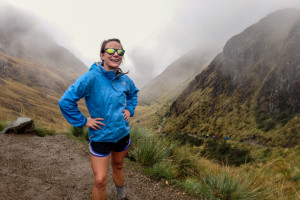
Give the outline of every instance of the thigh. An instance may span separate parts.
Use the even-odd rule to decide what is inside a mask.
[[[91,165],[94,175],[95,179],[107,179],[108,170],[109,166],[109,157],[111,156],[101,157],[94,156],[90,154]]]
[[[126,150],[121,152],[117,152],[111,151],[111,161],[112,165],[115,164],[123,164],[124,158],[126,157],[128,150],[127,148]]]
[[[113,166],[116,165],[122,165],[124,159],[127,154],[128,150],[128,146],[129,147],[131,142],[130,135],[127,135],[121,139],[116,143],[113,144],[111,150],[111,162]]]

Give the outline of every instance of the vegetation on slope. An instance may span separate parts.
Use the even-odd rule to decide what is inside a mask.
[[[162,131],[166,133],[177,132],[198,135],[207,134],[222,138],[227,136],[238,141],[252,141],[265,145],[274,146],[291,147],[299,144],[300,139],[299,116],[300,112],[299,101],[299,81],[300,58],[298,54],[300,45],[298,40],[300,19],[300,11],[293,9],[287,9],[275,12],[251,26],[241,33],[231,38],[225,45],[223,52],[216,56],[209,66],[196,77],[178,98],[174,101],[164,122]]]
[[[192,146],[187,143],[183,144],[171,137],[161,136],[157,135],[146,129],[135,128],[131,131],[132,143],[129,153],[129,158],[142,166],[146,174],[156,179],[164,181],[166,185],[171,184],[181,188],[190,193],[196,195],[200,198],[217,199],[295,199],[299,197],[299,173],[300,155],[296,153],[299,152],[299,146],[291,149],[273,148],[260,147],[251,145],[240,145],[232,141],[227,142],[223,141],[219,147],[222,147],[222,143],[226,146],[235,145],[239,146],[239,150],[244,150],[251,153],[252,160],[247,163],[245,162],[238,167],[227,165],[238,158],[229,156],[226,164],[218,165],[219,161],[211,161],[207,160],[207,146],[210,146],[210,150],[217,150],[213,146],[211,140],[205,140],[204,145],[196,146]],[[227,152],[218,151],[216,155],[220,156],[229,153]],[[213,151],[208,152],[213,153]]]

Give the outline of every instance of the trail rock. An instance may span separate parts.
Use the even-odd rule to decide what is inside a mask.
[[[34,130],[34,124],[32,119],[24,117],[18,117],[18,118],[6,127],[2,132],[2,133],[6,133],[6,134],[10,133],[14,133],[18,134],[23,133],[32,133]]]

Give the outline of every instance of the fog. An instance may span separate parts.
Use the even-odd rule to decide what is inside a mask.
[[[243,1],[236,0],[222,1],[218,0],[204,1],[191,0],[189,1],[183,1],[178,4],[176,8],[174,18],[161,29],[156,31],[150,39],[148,38],[140,45],[130,50],[130,57],[133,61],[133,64],[136,69],[135,77],[137,84],[141,87],[149,81],[155,76],[162,72],[167,66],[190,49],[194,48],[204,49],[210,47],[217,49],[216,53],[221,52],[226,42],[235,35],[241,32],[249,26],[257,22],[262,18],[279,9],[288,8],[300,8],[300,1],[268,1],[264,0],[256,1],[257,0]]]
[[[25,58],[29,60],[35,56],[37,51],[40,51],[41,48],[48,49],[53,45],[54,40],[51,40],[52,36],[45,30],[41,26],[34,16],[29,13],[20,13],[12,7],[7,5],[0,7],[0,48],[6,53],[15,57],[20,57]],[[35,59],[36,61],[39,57]]]
[[[204,49],[208,47],[217,49],[216,53],[221,52],[227,40],[239,33],[249,26],[257,22],[262,18],[274,11],[285,8],[300,8],[300,0],[225,0],[188,0],[184,1],[178,0],[152,0],[146,1],[134,0],[122,1],[116,0],[112,2],[97,0],[80,1],[76,2],[67,0],[63,1],[49,0],[42,1],[32,0],[10,0],[9,3],[16,7],[33,13],[33,15],[41,20],[44,27],[55,39],[59,43],[69,49],[89,67],[94,62],[99,60],[99,50],[102,40],[114,37],[120,38],[126,51],[124,64],[120,67],[125,71],[130,71],[129,75],[135,82],[137,86],[141,88],[166,68],[172,62],[191,49]]]

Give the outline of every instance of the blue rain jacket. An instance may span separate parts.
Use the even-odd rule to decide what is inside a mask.
[[[129,134],[130,128],[128,122],[124,120],[123,110],[127,109],[133,117],[135,108],[137,105],[137,94],[139,90],[136,88],[132,80],[126,75],[122,73],[117,76],[114,71],[106,71],[101,64],[94,63],[88,72],[77,79],[77,81],[72,85],[69,88],[60,99],[59,104],[62,113],[69,123],[77,127],[82,127],[87,123],[87,118],[82,114],[78,108],[77,101],[84,97],[85,99],[86,105],[89,111],[91,118],[101,118],[105,119],[102,121],[105,125],[101,129],[95,130],[89,127],[89,137],[90,141],[100,142],[116,142],[128,134]]]

